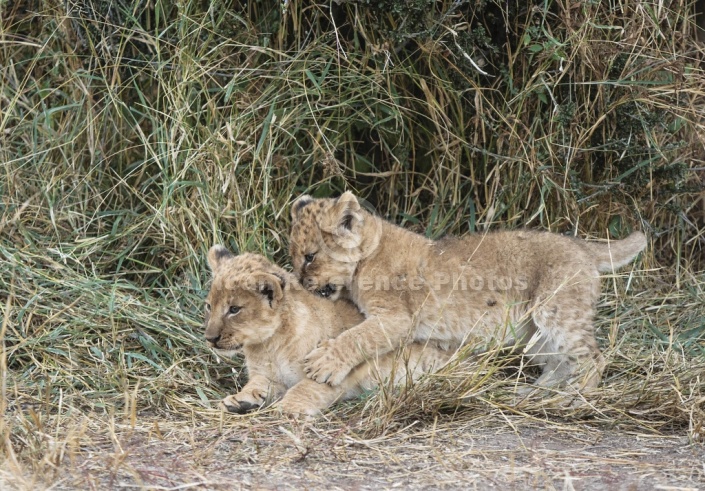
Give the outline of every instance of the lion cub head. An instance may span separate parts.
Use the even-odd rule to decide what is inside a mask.
[[[349,191],[334,199],[315,199],[307,195],[300,197],[291,207],[292,227],[290,241],[290,256],[296,273],[305,288],[331,300],[335,300],[340,297],[342,291],[350,286],[358,263],[373,252],[378,245],[381,232],[378,218],[362,209],[356,197]]]
[[[291,275],[261,256],[248,253],[236,256],[220,245],[215,245],[208,252],[208,263],[214,275],[213,281],[205,303],[205,336],[210,346],[225,355],[231,355],[241,348],[262,343],[271,337],[281,325],[281,304],[286,285]]]

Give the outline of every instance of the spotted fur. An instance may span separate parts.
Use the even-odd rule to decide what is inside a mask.
[[[520,347],[531,362],[542,366],[543,372],[536,382],[538,386],[572,386],[589,389],[598,385],[604,366],[604,361],[595,339],[593,323],[594,307],[600,291],[600,272],[611,271],[629,263],[647,245],[644,235],[637,231],[624,240],[607,243],[596,243],[550,233],[527,230],[470,235],[433,241],[392,224],[364,210],[355,196],[348,192],[335,199],[314,199],[306,195],[293,204],[290,253],[295,272],[305,287],[333,300],[345,297],[351,299],[365,316],[363,322],[321,345],[307,356],[307,367],[311,379],[336,386],[365,357],[380,356],[409,342],[435,342],[451,350],[467,343],[479,348],[495,345]]]

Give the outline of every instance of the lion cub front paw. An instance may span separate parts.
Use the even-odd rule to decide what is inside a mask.
[[[259,402],[254,400],[249,400],[239,397],[239,394],[227,396],[221,403],[221,407],[230,413],[243,414],[259,409],[263,405],[263,401]]]
[[[323,343],[306,356],[304,360],[306,373],[309,378],[319,383],[327,383],[332,386],[338,386],[348,374],[351,368],[342,360],[338,350],[335,347],[334,342],[330,340]]]

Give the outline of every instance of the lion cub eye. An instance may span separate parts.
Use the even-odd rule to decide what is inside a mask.
[[[315,257],[315,253],[311,254],[306,254],[304,257],[306,263],[311,263],[314,261]]]
[[[205,309],[208,313],[209,311],[210,313],[211,307],[210,303],[206,302],[205,305]]]
[[[230,306],[228,313],[231,315],[234,315],[240,312],[241,308],[242,307],[234,306]]]

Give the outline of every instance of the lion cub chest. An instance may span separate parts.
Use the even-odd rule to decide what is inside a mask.
[[[285,357],[280,359],[274,368],[277,374],[272,379],[279,380],[287,389],[292,387],[305,378],[303,363],[303,356],[297,360],[292,360]]]
[[[305,378],[303,362],[304,356],[314,348],[315,344],[309,349],[300,343],[295,346],[291,344],[296,341],[290,338],[289,343],[282,344],[278,342],[274,345],[267,343],[257,346],[249,347],[243,351],[249,374],[258,373],[282,385],[287,389],[292,387]],[[281,339],[277,341],[285,341]]]
[[[280,304],[282,324],[269,339],[258,345],[249,347],[244,352],[249,371],[266,372],[267,377],[283,385],[288,389],[295,385],[306,377],[303,359],[322,342],[335,337],[345,330],[360,322],[363,318],[354,306],[345,301],[333,302],[319,298],[307,292],[291,292],[287,302]]]

